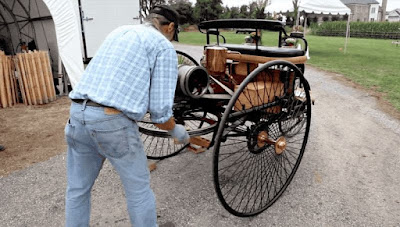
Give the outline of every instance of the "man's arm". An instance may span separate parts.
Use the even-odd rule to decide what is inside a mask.
[[[175,125],[175,121],[174,117],[172,117],[164,123],[155,124],[155,126],[156,126],[161,129],[164,130],[173,130],[176,124]]]
[[[177,58],[175,50],[172,48],[168,48],[160,51],[157,55],[156,61],[152,70],[150,88],[149,112],[150,112],[152,122],[159,124],[170,121],[171,122],[175,122],[169,118],[173,117],[172,107],[173,109],[174,98],[177,81],[178,72],[177,65]]]

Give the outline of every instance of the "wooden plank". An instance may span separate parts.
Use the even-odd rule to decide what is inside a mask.
[[[14,62],[18,77],[18,82],[22,98],[25,105],[28,105],[28,101],[26,96],[24,84],[22,74],[19,63],[18,56],[15,56],[14,58]]]
[[[15,91],[16,103],[16,104],[19,103],[19,92],[18,88],[17,75],[16,66],[14,60],[14,56],[12,56],[11,59],[12,63],[13,79]]]
[[[192,144],[206,148],[208,148],[210,146],[210,142],[209,140],[204,138],[200,136],[194,136],[196,137],[191,137],[190,139],[190,143]]]
[[[3,65],[4,58],[4,54],[2,53],[0,53],[0,103],[3,108],[6,108],[7,106],[7,97],[5,84],[4,75]]]
[[[50,78],[51,83],[51,87],[52,95],[51,97],[53,98],[54,101],[56,99],[56,95],[55,86],[53,80],[53,76],[52,69],[50,61],[50,57],[47,51],[46,50],[45,59],[47,67],[47,71]]]
[[[30,82],[25,69],[26,69],[25,65],[24,55],[22,54],[17,54],[18,58],[18,62],[20,67],[21,73],[21,78],[23,82],[25,91],[25,93],[27,100],[27,104],[29,105],[33,105],[33,100],[34,98],[30,88]]]
[[[39,80],[39,76],[38,76],[36,67],[35,62],[34,56],[32,51],[29,51],[28,56],[29,54],[29,57],[31,73],[33,77],[34,82],[36,86],[35,87],[37,95],[38,100],[37,98],[39,104],[44,104],[43,95],[43,90],[41,87],[40,81]]]
[[[38,97],[37,91],[37,87],[34,80],[33,75],[31,71],[30,63],[29,54],[25,53],[23,54],[22,55],[24,60],[25,72],[27,74],[25,74],[28,79],[28,85],[29,91],[31,95],[32,104],[35,105],[37,105],[39,100]]]
[[[49,101],[48,95],[47,92],[47,82],[45,79],[45,77],[43,71],[39,52],[35,51],[33,55],[34,57],[35,65],[37,74],[39,78],[39,81],[41,85],[41,88],[43,100],[44,103],[48,103]]]
[[[14,105],[17,104],[17,95],[18,95],[16,90],[17,90],[16,86],[15,77],[15,71],[13,66],[14,66],[13,62],[13,58],[10,56],[8,57],[9,61],[9,71],[10,83],[11,87],[12,101]]]
[[[53,92],[54,88],[54,84],[53,80],[52,75],[49,71],[47,62],[48,56],[47,58],[48,54],[46,51],[40,51],[40,55],[39,53],[40,58],[40,62],[42,66],[43,72],[43,74],[45,78],[47,91],[47,95],[50,101],[54,101],[56,99],[55,94],[55,92]]]
[[[38,103],[38,96],[34,81],[34,79],[31,70],[29,56],[27,53],[23,53],[22,56],[24,60],[25,74],[28,80],[28,85],[29,91],[31,95],[32,105],[37,105]]]
[[[197,154],[205,152],[207,149],[207,148],[199,146],[191,145],[190,145],[186,148],[190,151],[195,154]]]
[[[10,74],[9,61],[7,56],[4,56],[3,59],[3,69],[4,75],[5,85],[7,96],[7,103],[10,108],[12,105],[12,100],[11,87],[11,83],[9,75]]]

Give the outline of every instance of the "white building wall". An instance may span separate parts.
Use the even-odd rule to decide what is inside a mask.
[[[379,11],[379,4],[370,4],[369,15],[369,19],[370,23],[372,21],[379,21],[378,17]]]

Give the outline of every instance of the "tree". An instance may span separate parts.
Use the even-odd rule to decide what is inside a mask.
[[[223,9],[222,4],[222,0],[197,0],[197,1],[194,8],[194,13],[195,17],[197,20],[197,22],[201,22],[201,21],[218,19],[219,17],[222,13]]]
[[[382,0],[382,8],[381,21],[386,21],[386,12],[387,4],[387,0]]]
[[[240,16],[238,17],[243,18],[247,18],[249,17],[249,13],[248,8],[250,8],[246,5],[242,5],[240,8]]]
[[[231,13],[230,18],[234,19],[239,18],[240,18],[240,14],[239,7],[231,7]]]
[[[250,18],[257,18],[253,15],[257,14],[255,13],[256,11],[258,6],[256,1],[254,1],[250,3],[249,8],[249,14]]]
[[[251,18],[261,19],[265,19],[265,15],[266,16],[264,12],[266,6],[268,2],[268,0],[255,0],[254,2],[250,4]]]
[[[231,18],[231,11],[229,7],[227,6],[223,8],[223,11],[220,17],[218,18],[223,19],[227,19]]]
[[[296,23],[296,27],[299,23],[298,18],[299,18],[298,13],[299,4],[299,0],[292,0],[293,5],[294,9],[294,12],[293,12]]]
[[[185,24],[187,23],[192,24],[194,23],[193,10],[192,3],[188,0],[169,0],[168,2],[171,6],[173,8],[180,14],[180,24]]]

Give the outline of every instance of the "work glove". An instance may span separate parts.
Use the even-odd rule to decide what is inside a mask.
[[[189,139],[190,139],[188,132],[186,130],[183,125],[177,124],[176,124],[174,128],[172,130],[168,130],[168,133],[180,143],[185,144],[189,143]]]

